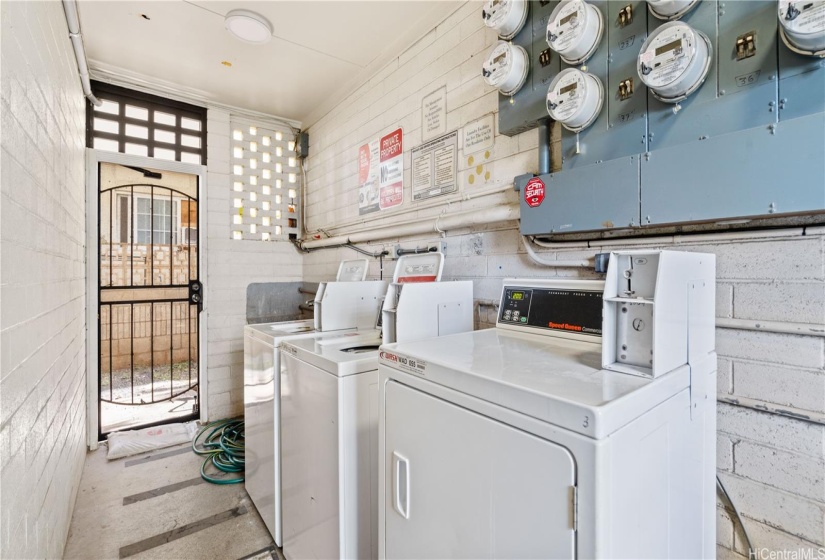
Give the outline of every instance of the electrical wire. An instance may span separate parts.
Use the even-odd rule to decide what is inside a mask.
[[[213,422],[203,426],[194,439],[192,445],[193,451],[197,454],[205,457],[200,472],[203,479],[214,484],[225,485],[239,483],[244,481],[243,474],[233,478],[209,475],[206,471],[210,462],[220,473],[243,473],[245,466],[245,428],[244,421],[228,419]],[[202,447],[198,447],[199,440],[207,431],[209,432],[203,442]]]
[[[722,482],[718,475],[716,477],[717,486],[721,491],[730,508],[732,509],[741,528],[745,539],[749,558],[751,554],[755,552],[749,535],[738,510],[734,504]]]

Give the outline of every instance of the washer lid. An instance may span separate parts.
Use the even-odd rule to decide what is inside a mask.
[[[510,332],[497,328],[446,336],[422,341],[383,345],[380,357],[381,366],[411,372],[429,381],[593,438],[603,438],[690,386],[690,370],[686,365],[654,380],[601,369],[601,344]],[[409,361],[415,362],[415,369],[409,367]]]
[[[267,323],[253,324],[244,326],[245,335],[253,337],[273,345],[277,344],[279,339],[291,337],[310,336],[320,333],[314,329],[314,320],[307,320]]]
[[[378,362],[378,349],[382,341],[379,330],[336,334],[328,334],[310,338],[289,339],[281,345],[282,351],[333,375],[340,377],[376,370]]]

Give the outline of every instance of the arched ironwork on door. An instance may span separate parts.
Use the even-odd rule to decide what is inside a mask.
[[[110,181],[111,185],[101,183],[99,193],[99,406],[115,418],[104,419],[101,413],[101,434],[123,427],[152,424],[198,416],[199,314],[202,304],[202,288],[199,281],[198,214],[197,186],[185,189],[161,184],[161,173],[152,178],[148,170],[135,169],[154,180],[125,182],[121,180]],[[121,406],[135,407],[155,405],[169,401],[173,404],[148,415],[135,412],[124,412]]]

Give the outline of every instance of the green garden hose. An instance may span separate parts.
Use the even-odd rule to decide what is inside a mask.
[[[243,473],[245,464],[244,457],[245,439],[244,432],[244,421],[231,419],[212,422],[202,427],[193,441],[192,446],[193,450],[197,455],[206,456],[200,470],[203,479],[211,483],[224,485],[239,483],[244,481],[243,475],[233,478],[211,476],[206,473],[207,465],[211,462],[213,466],[223,473]],[[202,435],[209,431],[203,442],[202,447],[198,448],[198,443]]]

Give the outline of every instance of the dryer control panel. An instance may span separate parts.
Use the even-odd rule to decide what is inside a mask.
[[[499,325],[509,325],[549,331],[556,331],[601,337],[602,329],[602,312],[603,302],[602,291],[561,287],[551,288],[525,285],[521,286],[505,285],[502,296],[498,319]]]

